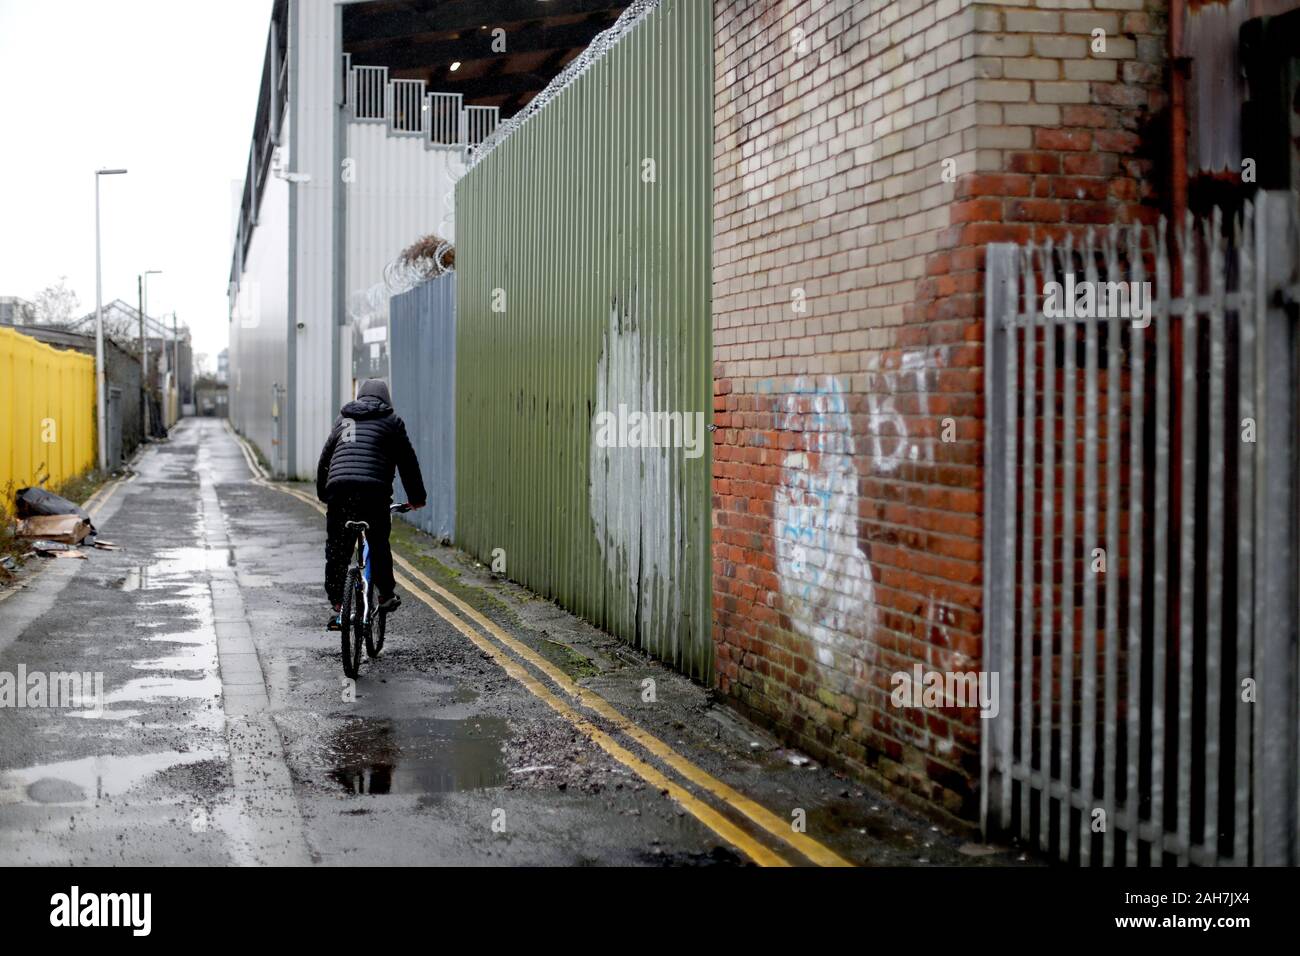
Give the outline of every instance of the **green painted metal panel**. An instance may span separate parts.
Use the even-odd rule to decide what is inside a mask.
[[[710,523],[712,386],[711,341],[712,91],[711,4],[695,0],[665,0],[609,51],[467,173],[457,186],[457,541],[487,564],[503,548],[507,575],[698,679],[712,681]],[[646,447],[645,428],[637,441],[635,413],[680,413],[680,419],[655,419],[659,447]],[[610,416],[621,416],[629,447],[608,447]]]

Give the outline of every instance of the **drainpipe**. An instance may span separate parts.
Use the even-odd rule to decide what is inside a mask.
[[[1188,193],[1187,138],[1188,133],[1186,103],[1186,92],[1189,64],[1185,58],[1182,44],[1184,23],[1186,14],[1186,0],[1171,0],[1169,27],[1169,40],[1171,87],[1171,190],[1170,203],[1172,224],[1180,224],[1187,209]]]

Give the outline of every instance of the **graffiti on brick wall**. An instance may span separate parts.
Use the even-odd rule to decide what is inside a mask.
[[[872,574],[857,535],[858,472],[854,460],[856,450],[843,384],[832,376],[813,383],[801,378],[794,383],[794,391],[785,396],[778,428],[804,432],[804,449],[788,452],[782,463],[780,485],[776,491],[774,519],[777,543],[776,568],[786,611],[795,630],[810,640],[818,663],[834,667],[836,651],[851,650],[840,645],[844,640],[866,636],[867,614],[872,606]]]
[[[876,575],[859,541],[858,528],[859,471],[855,461],[858,446],[843,380],[832,376],[814,380],[798,377],[778,407],[777,429],[802,433],[801,448],[785,455],[775,496],[774,529],[777,544],[776,569],[785,610],[796,632],[810,639],[818,663],[834,667],[836,653],[873,657],[875,646],[859,644],[874,624]],[[927,413],[924,350],[903,352],[890,390],[865,396],[871,467],[877,476],[893,475],[904,462],[933,461],[933,448],[909,437],[905,417],[898,409],[894,395],[909,390],[919,395],[919,412]],[[773,383],[764,380],[758,389],[771,392]]]
[[[933,449],[929,444],[916,441],[909,436],[905,416],[898,411],[897,396],[910,393],[917,395],[920,415],[928,415],[928,389],[926,381],[926,357],[923,349],[914,349],[901,353],[898,370],[882,371],[886,385],[885,389],[870,391],[867,396],[867,423],[875,472],[881,476],[894,474],[904,462],[933,461]]]

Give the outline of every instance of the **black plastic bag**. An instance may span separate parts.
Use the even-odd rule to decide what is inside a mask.
[[[94,527],[89,514],[69,500],[38,487],[19,488],[15,496],[16,515],[20,518],[26,518],[45,515],[59,515],[74,514],[84,519]]]

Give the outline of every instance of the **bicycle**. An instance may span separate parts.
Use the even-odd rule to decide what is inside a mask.
[[[369,545],[366,536],[370,524],[363,521],[346,521],[345,530],[357,532],[354,549],[355,561],[347,573],[340,615],[341,646],[344,675],[355,680],[359,674],[363,641],[368,657],[373,660],[378,657],[384,645],[387,613],[379,609],[371,576]],[[412,511],[410,503],[390,505],[390,513],[394,514]]]

